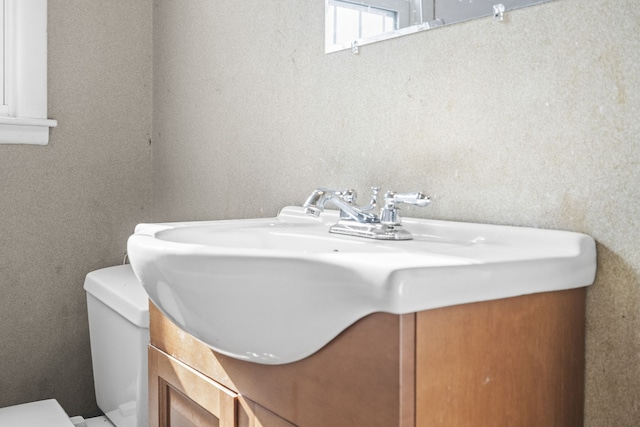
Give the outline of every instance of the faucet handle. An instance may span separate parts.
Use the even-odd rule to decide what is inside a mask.
[[[385,195],[385,205],[391,207],[395,207],[396,204],[402,203],[414,205],[422,207],[429,205],[431,201],[430,197],[426,195],[422,192],[402,193],[396,193],[389,190]]]
[[[402,193],[398,193],[388,190],[384,197],[384,206],[381,210],[380,219],[381,224],[394,225],[401,225],[401,220],[398,214],[398,209],[396,205],[402,203],[423,207],[429,205],[431,202],[431,198],[422,192]]]
[[[344,191],[342,191],[337,193],[344,201],[350,204],[355,204],[357,197],[357,192],[353,189],[348,189]]]

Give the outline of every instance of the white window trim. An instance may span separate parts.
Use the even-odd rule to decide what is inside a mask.
[[[57,120],[47,119],[47,0],[4,0],[6,5],[5,16],[5,104],[0,111],[0,144],[26,144],[47,145],[49,140],[49,128],[57,126]]]

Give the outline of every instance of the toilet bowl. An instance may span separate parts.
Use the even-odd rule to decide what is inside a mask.
[[[148,426],[147,347],[149,340],[149,325],[148,296],[135,277],[129,265],[124,265],[93,271],[86,276],[84,286],[87,296],[87,301],[94,380],[97,405],[115,427],[144,427]],[[56,399],[50,399],[0,409],[0,427],[75,427]]]

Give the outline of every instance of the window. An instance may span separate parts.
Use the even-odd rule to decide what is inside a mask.
[[[394,31],[411,25],[415,17],[419,18],[423,0],[325,0],[325,49],[326,53],[343,49],[348,46],[353,46],[354,42],[377,39]]]
[[[4,30],[5,26],[5,0],[0,0],[0,26],[2,30],[0,33],[0,50],[2,54],[0,57],[0,115],[5,115],[8,113],[5,110],[6,105],[4,93],[5,81],[5,77],[4,66],[5,62],[4,58],[5,32]]]
[[[332,39],[328,42],[332,44],[348,44],[355,40],[391,31],[397,29],[397,12],[365,4],[353,3],[341,0],[329,0],[328,9],[327,25],[331,26],[330,30],[326,32]]]
[[[0,144],[28,144],[47,145],[49,138],[49,128],[57,125],[56,121],[47,118],[47,0],[0,0],[0,6],[2,18],[0,22],[1,31],[0,80]]]

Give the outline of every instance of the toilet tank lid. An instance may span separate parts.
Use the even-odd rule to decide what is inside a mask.
[[[102,269],[91,272],[86,276],[84,284],[84,290],[93,296],[137,326],[148,329],[149,324],[148,295],[135,276],[130,265],[121,265]]]
[[[0,408],[0,426],[40,427],[46,426],[49,427],[74,427],[68,416],[56,400],[52,399],[47,400],[38,401],[2,408]]]

